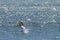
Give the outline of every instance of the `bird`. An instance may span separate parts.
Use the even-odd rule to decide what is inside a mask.
[[[24,32],[22,33],[27,34],[29,32],[27,28],[25,26],[23,21],[19,21],[19,26],[21,27],[22,31],[20,32]]]

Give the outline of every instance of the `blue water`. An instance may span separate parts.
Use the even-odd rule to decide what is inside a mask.
[[[0,40],[60,40],[60,0],[0,0]],[[23,32],[21,32],[21,28],[18,26],[18,22],[21,20],[24,21],[25,26],[29,31],[29,33],[27,34],[23,34]]]

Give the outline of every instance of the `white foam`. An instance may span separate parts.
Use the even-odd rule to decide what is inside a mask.
[[[31,21],[30,17],[29,19],[28,17],[27,21]]]
[[[45,24],[46,24],[45,20],[44,23]]]
[[[56,8],[53,8],[51,9],[56,11]]]
[[[56,36],[57,39],[60,39],[60,37]]]
[[[56,21],[54,20],[50,21],[56,23]]]

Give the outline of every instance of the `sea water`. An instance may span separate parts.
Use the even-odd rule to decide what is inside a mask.
[[[60,0],[0,0],[0,40],[60,40]],[[28,28],[29,33],[28,31],[28,34],[23,34],[25,33],[21,32],[21,28],[18,26],[18,22],[21,20],[25,22],[24,23],[27,30]]]

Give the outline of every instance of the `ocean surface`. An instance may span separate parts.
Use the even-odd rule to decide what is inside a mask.
[[[0,0],[0,40],[60,40],[60,0]],[[18,27],[18,22],[22,20],[24,23],[27,30],[28,28],[29,33],[25,34],[22,32],[21,33],[21,29],[19,25]]]

